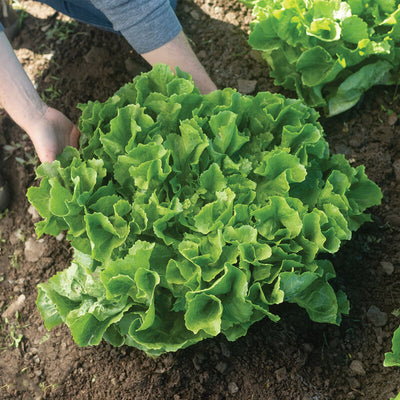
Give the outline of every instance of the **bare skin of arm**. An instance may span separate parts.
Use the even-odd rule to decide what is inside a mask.
[[[174,39],[157,49],[146,53],[142,54],[143,58],[152,65],[156,63],[163,63],[169,65],[174,72],[177,65],[181,70],[189,73],[192,75],[194,82],[202,94],[207,94],[217,89],[215,85],[209,76],[193,51],[184,33],[181,31]]]
[[[76,126],[62,113],[46,105],[42,100],[36,91],[17,58],[4,32],[0,32],[0,103],[15,122],[28,134],[34,145],[39,158],[42,162],[47,161],[53,161],[58,154],[68,145],[78,147],[78,139],[80,134]]]

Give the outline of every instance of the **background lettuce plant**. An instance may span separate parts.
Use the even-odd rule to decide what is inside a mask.
[[[349,240],[352,232],[371,217],[363,211],[381,201],[380,189],[366,177],[363,166],[352,168],[342,155],[331,156],[315,111],[300,101],[269,93],[259,93],[254,97],[244,96],[229,88],[202,96],[189,75],[178,70],[173,74],[167,66],[157,65],[149,72],[137,77],[104,103],[96,101],[80,106],[82,113],[79,126],[82,133],[80,150],[69,148],[53,163],[44,163],[36,170],[41,185],[28,189],[28,197],[44,219],[36,225],[37,234],[57,235],[64,230],[74,249],[74,259],[70,267],[39,286],[37,305],[48,329],[64,322],[68,325],[76,342],[81,346],[98,344],[103,338],[116,346],[126,344],[156,355],[186,347],[199,341],[222,333],[231,341],[243,336],[251,324],[265,317],[278,322],[275,305],[286,301],[303,307],[313,321],[338,324],[349,308],[345,293],[334,290],[329,281],[336,276],[332,264],[320,255],[337,252],[343,240]]]
[[[400,30],[399,26],[400,16],[399,1],[395,0],[306,0],[239,0],[253,9],[254,20],[251,24],[249,43],[253,48],[260,50],[271,69],[270,75],[275,79],[275,84],[297,92],[298,96],[311,106],[325,107],[327,115],[336,115],[354,106],[359,100],[361,95],[374,85],[398,84],[400,61]]]

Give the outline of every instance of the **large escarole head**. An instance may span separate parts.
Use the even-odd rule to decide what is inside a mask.
[[[56,162],[43,164],[36,170],[41,184],[28,190],[28,197],[44,219],[36,225],[38,235],[66,233],[76,255],[70,267],[39,286],[38,307],[48,329],[64,321],[69,326],[76,342],[81,346],[97,344],[104,338],[114,345],[133,345],[153,356],[186,347],[203,339],[222,333],[231,341],[243,336],[251,324],[266,316],[276,322],[279,318],[270,306],[286,301],[296,303],[307,311],[312,320],[337,324],[349,307],[344,294],[333,289],[328,280],[336,276],[332,264],[323,258],[323,253],[334,253],[370,215],[364,213],[367,208],[380,202],[381,194],[377,186],[366,177],[363,166],[352,168],[342,155],[331,156],[315,111],[301,102],[270,93],[259,93],[255,97],[243,96],[229,88],[202,96],[189,75],[178,70],[175,75],[165,65],[156,65],[153,70],[137,77],[104,103],[96,101],[80,106],[82,113],[79,126],[82,133],[80,149],[67,148]]]

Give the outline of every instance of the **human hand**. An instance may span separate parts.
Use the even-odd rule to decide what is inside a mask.
[[[27,131],[28,134],[33,143],[38,156],[41,162],[49,161],[48,162],[54,161],[57,155],[61,153],[66,146],[78,147],[78,142],[80,133],[76,125],[75,125],[62,113],[55,109],[47,106],[43,114]]]
[[[78,147],[78,141],[80,134],[78,129],[65,115],[53,108],[47,106],[40,97],[16,56],[11,46],[4,33],[0,31],[0,104],[8,113],[11,117],[28,135],[32,141],[41,162],[50,161],[54,161],[57,155],[61,153],[66,146]]]

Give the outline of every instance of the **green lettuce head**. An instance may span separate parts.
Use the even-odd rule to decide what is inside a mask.
[[[260,50],[271,69],[270,75],[274,78],[276,84],[297,92],[298,97],[313,107],[324,107],[328,116],[336,115],[353,107],[359,100],[363,93],[375,85],[388,85],[398,83],[398,72],[400,65],[400,7],[400,0],[349,0],[345,1],[307,0],[239,0],[253,9],[254,20],[251,24],[249,43],[254,49]]]
[[[166,65],[156,65],[153,70],[137,77],[104,103],[96,101],[80,106],[82,113],[79,126],[82,133],[80,149],[67,148],[55,162],[42,164],[37,171],[41,186],[29,188],[28,197],[44,219],[36,225],[37,234],[57,235],[64,230],[74,249],[74,259],[70,267],[40,285],[37,304],[48,329],[63,322],[68,325],[79,346],[96,345],[104,338],[115,346],[128,344],[155,356],[182,348],[222,333],[231,341],[246,334],[250,325],[266,316],[276,322],[279,318],[270,307],[285,301],[303,306],[313,321],[339,324],[342,313],[348,313],[348,301],[342,292],[335,292],[329,282],[335,275],[332,263],[322,258],[322,253],[334,253],[369,216],[364,210],[380,202],[381,193],[378,187],[366,177],[363,166],[352,168],[342,155],[330,156],[316,112],[299,101],[268,93],[259,93],[255,97],[243,96],[231,89],[221,90],[202,96],[189,75],[177,69],[175,76]]]

